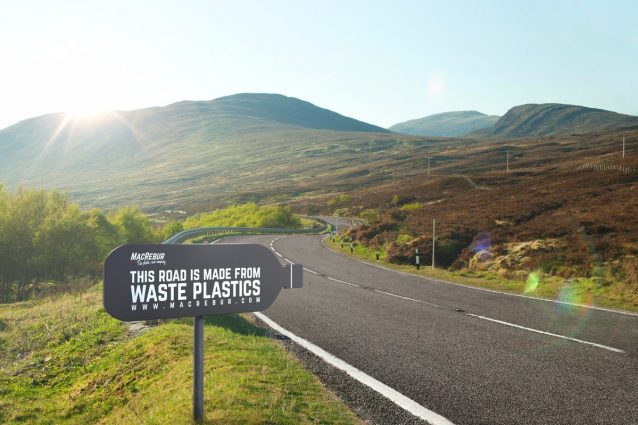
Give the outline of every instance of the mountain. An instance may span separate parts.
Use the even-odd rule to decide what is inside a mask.
[[[497,116],[491,116],[475,111],[455,111],[436,114],[396,124],[389,128],[392,131],[407,134],[423,136],[458,137],[474,131],[492,126],[501,117]]]
[[[605,110],[573,105],[549,103],[545,104],[529,104],[513,107],[490,128],[477,131],[472,135],[488,137],[508,137],[512,138],[555,135],[580,134],[613,130],[632,129],[638,128],[638,117],[618,113]]]
[[[370,173],[361,169],[368,159],[382,163],[385,150],[396,148],[417,152],[418,147],[409,136],[394,134],[385,129],[347,117],[298,99],[274,94],[238,94],[209,101],[184,101],[166,106],[110,113],[98,118],[73,119],[61,113],[27,119],[0,131],[0,183],[12,188],[19,184],[64,190],[85,207],[96,206],[108,208],[126,204],[137,204],[147,209],[179,208],[197,204],[227,203],[251,199],[256,192],[273,201],[281,200],[301,192],[321,190],[341,177],[340,184],[355,184]]]

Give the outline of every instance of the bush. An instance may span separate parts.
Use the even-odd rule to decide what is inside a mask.
[[[336,205],[340,205],[345,203],[351,200],[351,196],[346,194],[341,194],[327,201],[327,205],[331,207]]]
[[[420,202],[412,202],[414,203],[409,203],[404,205],[400,207],[401,210],[407,212],[414,211],[422,208],[423,206],[424,205]]]
[[[302,225],[300,218],[294,215],[290,207],[275,205],[258,206],[254,203],[248,203],[246,204],[236,205],[206,213],[197,214],[185,220],[183,224],[184,229],[188,229],[200,227],[262,227],[285,228],[300,228]]]

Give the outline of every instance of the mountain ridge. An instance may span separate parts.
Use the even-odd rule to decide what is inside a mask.
[[[145,207],[170,208],[180,207],[193,198],[202,203],[208,197],[225,198],[229,204],[241,190],[258,187],[273,197],[297,191],[296,185],[301,178],[306,188],[316,186],[318,176],[325,176],[326,181],[359,165],[356,160],[401,144],[410,138],[314,105],[299,99],[278,95],[245,93],[207,101],[182,101],[167,106],[109,113],[99,118],[75,119],[62,113],[49,114],[21,121],[0,131],[0,181],[11,188],[23,184],[34,187],[57,188],[66,191],[83,206],[108,208],[128,204],[141,204]]]
[[[513,107],[491,127],[473,132],[472,136],[509,138],[528,137],[539,137],[555,135],[581,134],[611,130],[632,129],[638,128],[638,117],[596,108],[575,105],[555,103],[545,103],[541,104],[526,104]]]
[[[401,133],[419,136],[429,136],[452,137],[462,136],[477,130],[492,126],[501,117],[488,115],[477,111],[471,110],[467,111],[453,111],[434,114],[425,117],[414,119],[399,123],[389,127],[389,130]]]

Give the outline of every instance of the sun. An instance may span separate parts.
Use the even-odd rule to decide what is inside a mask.
[[[74,105],[66,109],[65,112],[66,117],[70,119],[76,120],[97,119],[102,117],[110,111],[106,108],[95,105]]]

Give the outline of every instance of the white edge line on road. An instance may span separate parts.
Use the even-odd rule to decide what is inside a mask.
[[[383,294],[394,297],[412,301],[429,305],[435,307],[440,307],[440,306],[433,303],[428,302],[407,297],[392,293],[386,292],[379,290],[373,289],[373,292],[377,292],[378,293]]]
[[[281,258],[285,259],[283,260],[289,263],[290,264],[294,264],[293,262],[284,257]]]
[[[466,315],[480,319],[489,321],[512,327],[521,329],[541,334],[555,337],[600,348],[619,353],[626,353],[623,350],[616,348],[600,344],[582,340],[575,338],[552,333],[531,328],[487,317],[470,313],[466,313]]]
[[[318,275],[318,273],[312,270],[305,267],[303,267],[303,271],[304,270],[315,275]]]
[[[278,257],[283,258],[283,256],[279,253],[275,251],[275,253]]]
[[[340,283],[355,287],[361,287],[360,285],[351,283],[337,279],[332,277],[327,276],[326,275],[327,279]]]
[[[412,277],[421,279],[444,285],[451,285],[468,289],[504,295],[528,299],[532,300],[548,302],[578,307],[602,311],[611,313],[638,317],[638,313],[612,309],[608,308],[574,303],[520,294],[511,293],[495,290],[446,281],[431,277],[423,276],[397,270],[376,264],[371,263],[351,256],[347,256],[326,246],[324,242],[325,238],[320,241],[324,248],[336,254],[346,258],[350,258],[373,267]]]
[[[329,353],[318,346],[300,337],[285,329],[269,318],[262,313],[256,312],[253,314],[277,332],[289,338],[296,343],[317,356],[334,367],[343,371],[353,378],[387,398],[398,406],[432,425],[453,425],[451,421],[419,404],[418,403],[379,381],[339,358]]]

